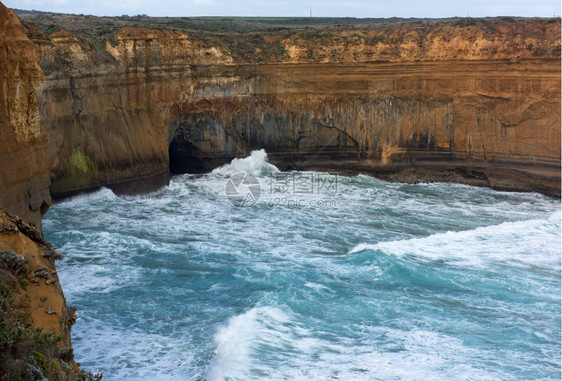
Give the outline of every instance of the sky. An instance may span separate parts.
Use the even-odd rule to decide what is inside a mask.
[[[358,0],[278,0],[264,1],[252,0],[246,1],[236,0],[89,0],[1,0],[7,7],[14,8],[102,16],[113,16],[146,14],[150,16],[188,17],[201,16],[262,16],[307,17],[311,13],[315,17],[427,17],[435,18],[448,17],[523,16],[531,16],[549,17],[561,15],[561,0],[473,0],[469,1],[441,0],[427,1],[401,0],[372,1]]]

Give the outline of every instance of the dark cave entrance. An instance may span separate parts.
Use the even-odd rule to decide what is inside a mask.
[[[185,114],[172,121],[168,141],[168,146],[170,173],[175,174],[191,173],[196,174],[207,173],[239,156],[244,156],[246,152],[244,144],[239,144],[241,140],[234,137],[231,129],[226,129],[219,118],[211,115]]]
[[[198,119],[197,115],[187,114],[179,117],[174,120],[171,125],[168,142],[169,164],[171,175],[187,173],[204,173],[208,171],[204,163],[204,153],[198,143],[201,133],[196,133],[200,130],[204,129],[204,126],[198,126]]]
[[[173,139],[173,140],[169,147],[169,158],[170,174],[173,175],[187,173],[203,173],[207,172],[203,160],[197,153],[197,147],[188,141],[183,140],[181,137]]]

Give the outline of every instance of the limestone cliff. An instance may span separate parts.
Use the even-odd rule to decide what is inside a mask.
[[[42,379],[44,375],[50,379],[67,380],[76,379],[80,371],[74,362],[70,336],[70,327],[76,319],[74,309],[68,308],[55,270],[55,262],[60,256],[49,243],[43,240],[40,233],[17,217],[0,208],[0,366],[0,378],[5,379]]]
[[[19,218],[0,208],[0,378],[8,380],[100,380],[102,375],[83,372],[75,362],[70,333],[71,326],[76,321],[75,308],[67,307],[57,274],[55,262],[60,256],[35,228],[25,223]]]
[[[54,28],[38,17],[27,16],[24,20],[48,81],[40,99],[41,120],[48,135],[53,196],[60,196],[101,185],[132,192],[167,182],[169,166],[173,172],[206,171],[252,149],[265,148],[272,162],[283,168],[312,168],[345,172],[365,172],[393,180],[410,181],[426,180],[457,181],[503,189],[535,191],[560,196],[560,19],[494,19],[404,23],[389,25],[274,30],[226,34],[140,26],[103,26],[115,21],[77,16],[73,22],[65,21],[66,28]],[[83,23],[93,26],[87,31],[71,26]]]
[[[73,308],[68,308],[56,273],[55,262],[60,256],[41,236],[41,218],[51,203],[49,192],[49,160],[47,136],[41,126],[38,110],[38,99],[44,84],[44,76],[36,61],[35,50],[18,18],[0,3],[0,77],[2,84],[0,95],[0,209],[0,379],[31,380],[48,378],[57,380],[96,379],[94,375],[86,375],[74,362],[70,336],[70,327],[76,319]]]
[[[41,230],[41,217],[47,210],[51,202],[49,191],[49,158],[47,146],[47,137],[41,126],[38,111],[38,102],[45,80],[41,69],[38,65],[33,45],[27,37],[25,29],[14,14],[0,3],[0,78],[2,89],[0,93],[0,172],[0,205]]]

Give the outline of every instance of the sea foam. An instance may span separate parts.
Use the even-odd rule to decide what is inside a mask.
[[[210,365],[207,380],[211,381],[215,380],[234,379],[249,377],[248,370],[252,368],[253,361],[256,357],[256,347],[261,343],[267,342],[270,346],[274,346],[284,339],[287,334],[287,328],[281,328],[291,320],[280,308],[270,307],[254,307],[246,312],[232,317],[226,326],[220,328],[214,338],[216,348],[214,357]]]
[[[63,255],[57,270],[69,304],[78,306],[78,320],[72,331],[76,358],[88,370],[104,373],[104,380],[173,379],[194,380],[253,379],[257,380],[476,379],[556,379],[560,373],[560,201],[535,194],[509,193],[452,184],[390,184],[364,176],[339,177],[335,194],[323,195],[337,201],[330,207],[303,208],[269,207],[264,203],[248,208],[234,208],[224,195],[228,174],[246,170],[258,177],[276,172],[264,151],[256,151],[246,159],[238,159],[208,175],[178,175],[160,192],[141,197],[116,197],[109,189],[53,205],[45,217],[44,234]],[[306,201],[318,195],[297,194]]]
[[[367,250],[378,251],[393,255],[400,256],[410,255],[431,260],[443,260],[447,262],[465,265],[485,266],[491,262],[509,261],[512,265],[514,261],[528,265],[556,265],[561,261],[559,256],[552,253],[560,253],[561,245],[559,238],[560,230],[560,212],[557,211],[545,219],[534,219],[525,221],[507,222],[498,225],[482,227],[466,231],[438,233],[427,237],[384,242],[373,244],[363,243],[355,246],[348,254],[353,254]]]
[[[237,173],[244,172],[248,173],[254,176],[263,176],[278,172],[279,172],[278,168],[268,162],[267,154],[264,149],[256,150],[251,152],[250,156],[243,158],[236,158],[231,161],[231,163],[227,164],[213,170],[212,173],[221,176],[230,176]]]

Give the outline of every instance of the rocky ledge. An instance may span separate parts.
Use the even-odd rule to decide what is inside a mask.
[[[54,261],[61,257],[36,229],[6,211],[0,208],[0,374],[3,379],[37,380],[46,378],[55,380],[97,380],[102,376],[84,373],[75,362],[71,344],[70,327],[76,321],[75,308],[67,307],[57,274]]]
[[[47,136],[41,125],[38,110],[38,99],[44,84],[44,76],[36,61],[34,49],[17,17],[0,3],[0,79],[3,89],[0,93],[0,217],[0,378],[8,380],[42,380],[46,378],[54,380],[98,380],[101,376],[84,373],[75,362],[70,337],[70,327],[76,321],[75,309],[67,307],[54,262],[61,257],[41,235],[41,218],[51,204]]]

